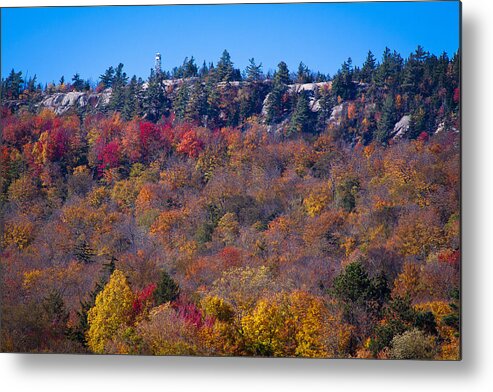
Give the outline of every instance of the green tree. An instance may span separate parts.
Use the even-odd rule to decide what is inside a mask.
[[[128,80],[126,73],[122,70],[124,65],[121,63],[116,67],[114,76],[111,84],[112,92],[111,97],[109,103],[109,108],[112,110],[122,112],[125,102],[125,90]]]
[[[164,269],[161,273],[160,279],[154,292],[154,298],[157,305],[176,300],[180,293],[179,287],[172,278]]]
[[[263,76],[262,68],[262,64],[261,62],[258,66],[255,62],[254,58],[250,58],[252,59],[249,59],[249,64],[246,68],[246,73],[248,82],[249,81],[257,81],[262,80]]]
[[[361,79],[363,82],[367,83],[371,83],[373,79],[375,70],[376,70],[376,59],[371,51],[368,51],[367,57],[363,65],[360,73]]]
[[[125,90],[124,103],[122,110],[122,115],[125,121],[130,120],[136,116],[140,114],[140,95],[141,87],[138,82],[136,76],[134,75]]]
[[[356,92],[356,87],[353,81],[353,74],[352,59],[348,57],[348,60],[343,63],[341,69],[334,78],[332,88],[336,97],[340,97],[345,100],[350,100],[354,99]]]
[[[298,95],[296,102],[295,108],[291,120],[289,130],[289,134],[299,134],[313,131],[313,114],[309,107],[310,102],[306,91],[301,91]]]
[[[176,118],[181,120],[185,119],[186,114],[189,101],[189,86],[184,83],[179,87],[173,103],[173,107]]]
[[[156,122],[163,116],[168,116],[171,105],[170,101],[166,93],[163,83],[163,73],[155,73],[154,69],[151,69],[149,78],[147,82],[148,86],[144,94],[143,101],[143,107],[146,117],[150,120]]]
[[[425,62],[429,57],[429,53],[424,51],[423,46],[422,48],[419,44],[417,48],[409,57],[404,67],[403,72],[404,72],[403,81],[401,88],[406,92],[413,95],[419,92],[420,83],[422,82],[425,74]]]
[[[289,85],[291,81],[289,75],[289,71],[287,65],[284,61],[282,61],[278,64],[278,68],[274,76],[274,86]]]
[[[197,80],[189,88],[190,91],[188,95],[188,99],[185,110],[183,114],[185,119],[190,121],[194,121],[200,124],[202,119],[207,113],[207,96],[201,82]],[[181,101],[177,103],[181,105]]]
[[[302,84],[307,83],[311,83],[313,82],[313,78],[311,73],[307,66],[302,62],[300,62],[297,73],[297,77],[296,82]]]
[[[108,88],[112,86],[113,80],[115,75],[115,71],[113,67],[111,65],[105,72],[105,73],[100,76],[100,84],[101,84],[105,87],[103,88]]]
[[[84,88],[84,81],[81,79],[79,74],[77,72],[72,78],[72,86],[74,90],[79,92],[83,90]]]
[[[9,99],[18,99],[23,87],[24,81],[22,78],[22,72],[15,72],[13,68],[8,76],[3,82],[2,95],[6,96]]]
[[[232,81],[234,76],[234,69],[229,52],[225,49],[220,59],[217,64],[217,74],[219,81]]]
[[[394,99],[393,95],[389,93],[386,97],[383,105],[381,117],[377,124],[377,129],[375,133],[375,139],[379,142],[385,144],[387,143],[391,135],[397,121],[397,116]]]

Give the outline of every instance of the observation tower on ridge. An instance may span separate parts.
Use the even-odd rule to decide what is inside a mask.
[[[155,56],[155,70],[156,74],[160,74],[161,72],[161,55],[158,51]]]

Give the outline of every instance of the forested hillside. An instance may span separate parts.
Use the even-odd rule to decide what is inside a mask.
[[[293,74],[283,61],[271,75],[252,59],[245,70],[236,69],[226,50],[216,64],[197,65],[192,57],[170,71],[153,68],[147,81],[126,75],[123,64],[108,68],[94,87],[77,74],[68,81],[43,86],[13,70],[2,82],[0,174],[1,232],[1,351],[76,352],[167,355],[215,355],[459,359],[460,218],[460,117],[459,54],[436,56],[419,47],[407,59],[387,48],[378,61],[370,51],[362,67],[355,67],[349,58],[334,76],[314,72],[302,63]]]

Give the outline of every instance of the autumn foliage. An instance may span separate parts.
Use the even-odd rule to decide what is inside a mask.
[[[374,97],[357,93],[338,76],[334,89],[340,89],[341,124],[325,123],[314,132],[276,133],[259,115],[228,122],[231,116],[203,125],[185,104],[182,119],[169,114],[158,117],[123,116],[120,112],[55,114],[50,111],[2,110],[0,161],[2,306],[1,351],[189,355],[458,359],[460,354],[460,134],[445,119],[442,132],[419,128],[415,136],[378,141],[376,136],[387,118],[378,91],[392,91],[391,78],[374,82],[382,84]],[[226,99],[231,90],[209,104],[231,115],[236,98]],[[410,95],[396,93],[387,105],[404,110]],[[458,87],[442,99],[458,103],[460,96]],[[379,102],[378,116],[366,106],[371,99]],[[280,86],[284,105],[293,99]],[[298,121],[307,113],[299,102]],[[425,101],[439,111],[440,102]],[[321,93],[335,93],[327,85]],[[410,119],[417,125],[418,110]]]

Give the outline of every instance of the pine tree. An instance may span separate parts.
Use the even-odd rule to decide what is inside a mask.
[[[341,69],[337,74],[334,79],[332,88],[336,97],[340,97],[344,100],[351,100],[355,98],[356,92],[356,87],[353,81],[353,76],[352,59],[348,57],[348,60],[343,63]]]
[[[397,121],[396,109],[395,108],[394,98],[392,94],[387,94],[386,98],[383,105],[381,118],[377,125],[377,129],[375,133],[375,139],[379,142],[385,144],[387,143]]]
[[[100,84],[101,84],[105,87],[103,88],[108,88],[112,86],[113,81],[115,73],[115,71],[113,67],[111,65],[105,72],[105,73],[100,76]]]
[[[202,65],[199,71],[199,77],[202,78],[206,77],[209,71],[209,70],[205,61],[206,60],[204,60]]]
[[[125,121],[130,120],[136,116],[140,114],[140,108],[139,93],[140,87],[138,84],[135,74],[130,81],[129,85],[125,88],[124,105],[122,111],[122,115]]]
[[[154,292],[154,298],[157,305],[168,302],[176,300],[178,298],[180,291],[179,287],[167,272],[163,270],[161,273],[161,276],[155,291]]]
[[[263,76],[262,69],[262,62],[258,65],[256,65],[254,58],[250,58],[252,59],[249,59],[249,64],[246,69],[246,74],[248,82],[249,81],[257,81],[261,80]]]
[[[187,108],[189,100],[189,88],[184,82],[179,88],[173,103],[173,107],[176,118],[182,120],[185,118]]]
[[[310,71],[306,65],[302,62],[300,62],[298,69],[296,82],[302,84],[308,83],[312,83],[313,82],[313,78]]]
[[[289,71],[287,65],[284,61],[282,61],[278,64],[278,68],[274,76],[274,85],[280,86],[281,85],[289,85],[291,81],[289,75]]]
[[[184,115],[185,120],[194,121],[200,124],[201,118],[207,114],[207,97],[201,82],[197,81],[191,85],[189,96]]]
[[[230,53],[226,50],[224,50],[222,55],[220,59],[217,64],[217,73],[219,81],[224,81],[228,82],[233,80],[234,74],[233,62],[231,60]]]
[[[15,72],[13,68],[9,75],[3,83],[4,88],[1,89],[6,91],[5,92],[6,97],[10,99],[18,99],[22,90],[23,85],[24,81],[22,78],[22,72]]]
[[[154,69],[151,69],[149,78],[148,79],[148,85],[143,98],[143,103],[145,116],[151,121],[157,122],[163,116],[168,116],[171,105],[170,101],[165,91],[163,83],[163,73],[155,73]]]
[[[400,81],[400,75],[402,70],[403,60],[401,56],[395,51],[391,53],[390,48],[386,47],[383,54],[383,58],[378,70],[375,75],[375,79],[379,87],[384,87],[390,89],[394,92]]]
[[[84,88],[84,81],[81,79],[79,74],[77,72],[72,78],[72,86],[74,90],[79,92],[83,90]]]
[[[371,83],[373,79],[375,70],[376,70],[376,60],[372,52],[368,51],[367,57],[364,63],[360,73],[361,81],[365,82],[366,83]]]
[[[280,122],[284,115],[285,111],[285,106],[283,103],[283,97],[287,90],[286,86],[282,84],[274,84],[272,91],[268,94],[266,105],[266,119],[267,123],[271,124]]]
[[[429,131],[427,128],[428,119],[427,112],[423,106],[419,106],[411,115],[409,126],[408,138],[413,139],[417,138],[421,133]]]
[[[109,103],[109,109],[116,111],[121,112],[125,103],[125,88],[129,79],[123,69],[124,64],[120,63],[115,70],[115,73],[111,84],[112,86],[112,92],[111,97]]]
[[[299,134],[313,131],[313,114],[310,109],[309,104],[309,99],[306,91],[301,91],[298,95],[295,108],[291,120],[289,130],[289,135],[295,134]]]
[[[424,51],[422,47],[418,45],[418,46],[414,53],[411,54],[406,63],[404,67],[404,73],[403,82],[401,88],[406,92],[413,95],[419,93],[419,86],[422,81],[425,74],[425,62],[429,57],[429,53]]]

